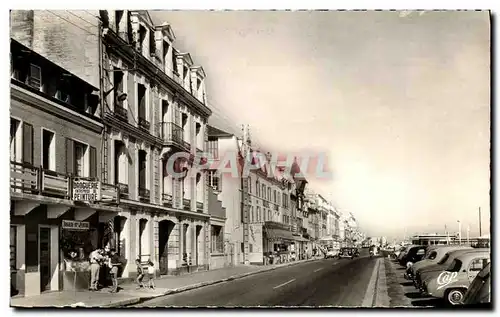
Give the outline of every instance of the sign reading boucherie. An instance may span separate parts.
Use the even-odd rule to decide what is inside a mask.
[[[62,228],[68,230],[89,230],[90,228],[90,224],[89,222],[77,221],[67,220],[63,220],[62,223]]]
[[[73,201],[81,201],[94,202],[100,200],[100,182],[96,181],[79,180],[75,180],[73,183]]]

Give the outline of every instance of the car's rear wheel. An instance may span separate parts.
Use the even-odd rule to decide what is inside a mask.
[[[462,304],[465,292],[463,289],[452,289],[448,291],[447,292],[445,298],[447,303],[450,305],[458,305]]]

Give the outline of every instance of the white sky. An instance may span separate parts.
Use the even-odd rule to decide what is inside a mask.
[[[236,124],[249,123],[254,139],[268,149],[290,151],[312,148],[329,153],[329,166],[335,175],[332,181],[309,180],[314,189],[333,199],[340,209],[353,212],[369,235],[395,236],[418,231],[443,231],[446,223],[450,230],[458,230],[457,219],[461,220],[464,230],[470,223],[472,236],[478,234],[478,206],[482,207],[483,233],[489,232],[489,158],[490,90],[489,17],[487,12],[432,12],[403,14],[391,12],[208,12],[167,11],[150,13],[156,23],[170,22],[177,38],[176,47],[191,53],[194,62],[203,66],[207,75],[208,97],[216,116],[229,118]]]

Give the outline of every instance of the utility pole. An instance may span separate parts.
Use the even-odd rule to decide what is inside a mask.
[[[482,235],[482,224],[481,211],[481,207],[479,207],[479,237],[483,236]]]

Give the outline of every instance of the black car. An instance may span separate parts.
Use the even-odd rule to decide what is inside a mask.
[[[409,249],[407,253],[399,262],[402,266],[407,266],[407,263],[412,262],[410,263],[415,263],[419,261],[425,256],[425,251],[426,253],[427,246],[424,246],[420,245],[418,246],[414,246]]]
[[[339,259],[342,258],[348,258],[353,259],[356,255],[356,250],[353,250],[356,248],[345,247],[343,248],[341,248],[339,252]]]

